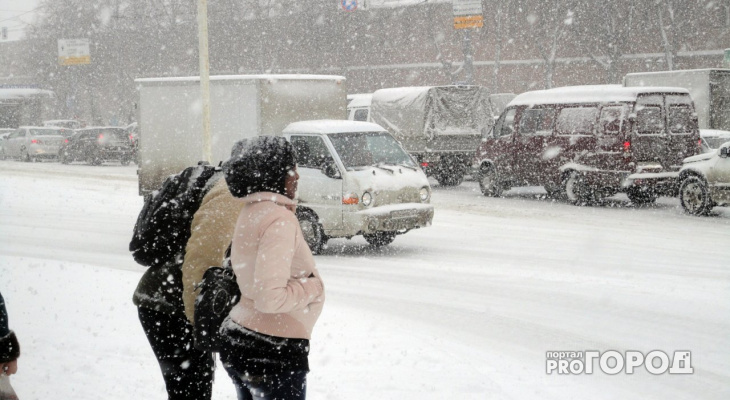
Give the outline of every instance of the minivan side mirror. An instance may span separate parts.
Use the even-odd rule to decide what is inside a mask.
[[[328,177],[334,179],[340,179],[341,175],[339,170],[333,159],[330,157],[324,158],[321,168],[321,172]]]
[[[728,147],[724,147],[720,149],[720,153],[719,154],[721,158],[728,158],[730,155],[730,148]]]

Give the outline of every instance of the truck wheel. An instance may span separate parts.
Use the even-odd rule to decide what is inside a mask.
[[[305,240],[313,254],[320,254],[328,239],[315,213],[309,210],[301,210],[297,209],[296,215],[298,220]]]
[[[587,184],[582,174],[576,171],[571,171],[563,176],[562,195],[570,204],[581,206],[590,204],[595,201],[595,197],[591,188]]]
[[[477,179],[479,183],[481,191],[484,196],[497,197],[501,197],[502,193],[502,186],[499,181],[498,176],[496,170],[493,166],[485,165],[480,168],[480,169],[477,175]]]
[[[705,215],[709,213],[713,206],[706,183],[700,178],[696,176],[690,176],[683,180],[679,190],[680,202],[686,213],[693,215]]]
[[[436,180],[438,181],[440,186],[459,186],[464,180],[464,175],[456,173],[452,174],[443,173],[436,176]]]
[[[378,232],[371,234],[365,234],[364,237],[367,242],[371,245],[375,247],[380,247],[388,245],[393,242],[396,236],[396,232]]]
[[[655,193],[637,188],[630,188],[626,193],[629,199],[633,204],[638,206],[642,205],[651,204],[655,202],[658,197]]]

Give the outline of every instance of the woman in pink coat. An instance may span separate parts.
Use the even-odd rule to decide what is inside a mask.
[[[303,237],[295,212],[296,204],[294,200],[298,178],[294,151],[290,144],[282,137],[255,137],[237,143],[230,159],[224,165],[225,178],[231,193],[245,203],[237,221],[231,248],[231,261],[241,292],[241,300],[232,310],[221,328],[224,344],[220,353],[221,359],[237,390],[239,400],[258,399],[305,399],[309,346],[312,330],[321,312],[324,300],[324,288],[311,252]]]

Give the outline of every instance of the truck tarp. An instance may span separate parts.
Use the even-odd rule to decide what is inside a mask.
[[[493,124],[492,111],[488,90],[478,86],[442,86],[438,87],[407,87],[376,90],[373,94],[371,108],[371,116],[372,120],[389,130],[397,139],[407,141],[415,139],[433,140],[441,136],[479,136]]]

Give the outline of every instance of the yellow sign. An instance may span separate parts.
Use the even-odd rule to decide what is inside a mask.
[[[460,16],[454,17],[454,28],[456,29],[479,28],[483,27],[483,15],[472,15],[470,16]]]
[[[90,64],[90,56],[86,55],[88,56],[72,57],[59,57],[59,64],[62,65],[75,65]]]

